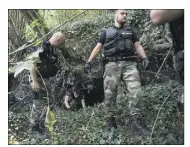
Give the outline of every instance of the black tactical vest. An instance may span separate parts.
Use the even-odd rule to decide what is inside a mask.
[[[173,55],[174,66],[177,76],[181,84],[184,85],[184,16],[183,16],[178,19],[171,22],[170,25],[172,36],[174,44],[174,57]]]
[[[106,30],[106,39],[104,45],[103,53],[106,57],[117,56],[127,56],[125,57],[133,56],[135,55],[134,46],[132,39],[133,37],[133,33],[131,28],[130,27],[126,27],[119,29],[118,29],[115,27],[111,27]]]
[[[58,71],[58,67],[54,64],[56,64],[58,60],[57,55],[55,55],[54,50],[48,41],[44,41],[46,42],[43,42],[42,49],[43,47],[43,52],[39,53],[39,58],[40,56],[41,63],[37,63],[38,69],[40,73],[43,77],[44,78],[48,78],[56,75],[57,71]]]

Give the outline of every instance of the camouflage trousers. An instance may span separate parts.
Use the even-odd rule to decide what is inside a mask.
[[[33,127],[37,125],[41,126],[42,127],[44,126],[44,122],[47,108],[48,103],[47,94],[45,87],[42,81],[42,80],[37,81],[39,82],[40,89],[39,92],[32,91],[33,95],[33,102],[30,114],[30,126]],[[49,98],[51,97],[50,90],[48,84],[48,82],[45,78],[45,81],[48,93]]]
[[[126,90],[127,90],[128,94],[129,105],[130,115],[139,114],[140,114],[139,106],[141,102],[140,102],[142,95],[143,97],[143,92],[142,92],[140,80],[139,73],[136,67],[137,65],[137,63],[132,61],[119,61],[115,62],[108,62],[105,66],[104,79],[104,83],[105,105],[107,113],[107,117],[113,116],[117,115],[116,96],[117,97],[118,86],[120,85],[121,81],[123,82]]]

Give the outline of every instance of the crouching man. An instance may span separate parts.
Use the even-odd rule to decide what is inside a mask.
[[[63,97],[63,102],[62,102],[67,109],[76,110],[81,109],[79,108],[84,108],[82,109],[86,108],[85,99],[84,95],[81,91],[79,86],[77,86],[73,87],[75,86],[68,88]]]

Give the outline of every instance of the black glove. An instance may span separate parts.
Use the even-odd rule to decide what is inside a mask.
[[[85,66],[84,67],[84,72],[88,74],[91,72],[91,67],[90,62],[86,62]]]
[[[148,69],[149,65],[149,61],[147,57],[145,57],[142,61],[142,65],[144,70]]]

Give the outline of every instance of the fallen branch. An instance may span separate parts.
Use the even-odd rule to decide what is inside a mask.
[[[27,118],[28,122],[30,122],[30,118],[26,115],[21,113],[21,115],[22,115]]]
[[[171,46],[167,54],[162,63],[162,64],[156,74],[155,77],[157,77],[163,66],[165,62],[168,57],[171,50],[173,46],[172,42],[171,45]]]
[[[26,96],[17,102],[8,109],[8,111],[11,111],[12,109],[13,108],[19,103],[23,101],[28,95],[28,93]],[[17,107],[18,107],[18,106],[17,105]]]

